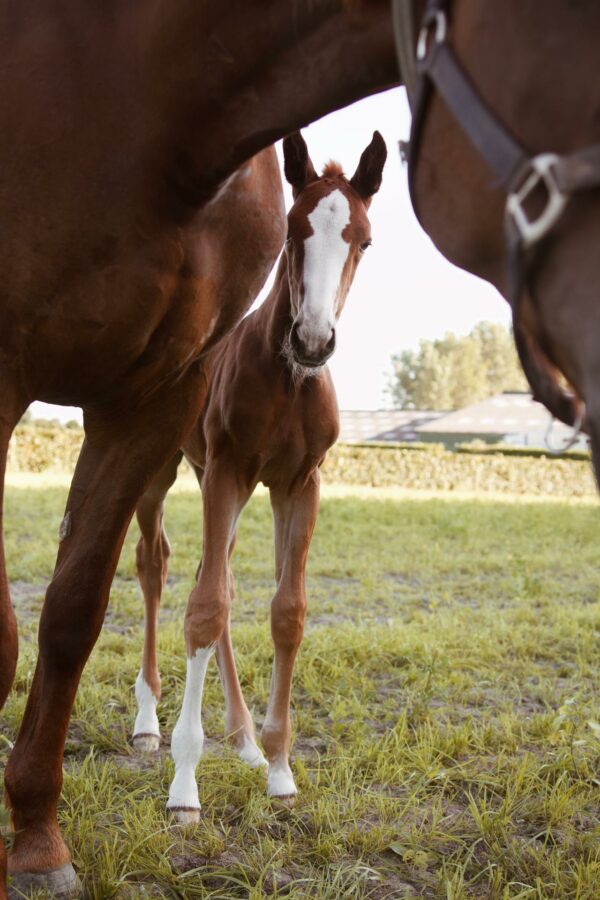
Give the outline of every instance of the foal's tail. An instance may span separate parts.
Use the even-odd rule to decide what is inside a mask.
[[[0,710],[3,707],[13,682],[17,661],[18,651],[17,625],[13,608],[11,603],[5,561],[3,537],[3,517],[4,483],[10,435],[10,430],[3,429],[0,420]]]

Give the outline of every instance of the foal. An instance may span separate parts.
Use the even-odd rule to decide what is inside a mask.
[[[201,701],[206,670],[215,647],[226,703],[226,729],[242,759],[254,766],[267,764],[256,744],[253,725],[238,682],[230,633],[230,609],[233,596],[233,579],[229,565],[235,542],[238,516],[260,481],[269,488],[274,518],[277,588],[270,607],[275,654],[271,692],[261,738],[268,760],[268,795],[288,799],[297,793],[288,758],[290,746],[290,697],[293,666],[302,635],[306,608],[305,565],[319,504],[319,467],[340,430],[335,392],[326,362],[335,349],[335,328],[361,257],[371,243],[367,209],[380,184],[387,148],[377,131],[349,181],[336,163],[328,164],[320,178],[316,174],[303,139],[298,132],[284,141],[285,175],[292,186],[295,202],[288,216],[288,234],[272,290],[262,306],[247,318],[207,357],[206,372],[209,384],[207,402],[183,451],[194,468],[202,488],[204,508],[204,551],[197,582],[190,596],[185,619],[187,677],[182,710],[171,739],[176,770],[167,805],[180,822],[198,821],[200,806],[195,773],[202,749]],[[163,500],[176,475],[181,454],[160,474],[137,508],[142,535],[137,550],[137,565],[146,605],[146,636],[143,665],[135,685],[138,708],[133,741],[141,749],[156,749],[160,738],[155,708],[161,692],[155,650],[155,632],[161,591],[166,577],[169,549],[162,523]]]

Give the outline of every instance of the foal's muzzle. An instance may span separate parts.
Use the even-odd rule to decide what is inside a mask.
[[[331,330],[331,335],[326,343],[315,351],[309,352],[304,342],[299,335],[299,326],[295,321],[290,332],[290,343],[295,361],[300,365],[307,368],[317,368],[325,364],[334,352],[336,343],[336,335],[335,328]]]

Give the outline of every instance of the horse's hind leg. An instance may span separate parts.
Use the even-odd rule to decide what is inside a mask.
[[[296,656],[302,639],[306,607],[305,570],[308,551],[318,512],[319,498],[319,473],[315,471],[301,490],[291,493],[270,491],[275,523],[275,536],[277,587],[271,606],[271,624],[275,653],[271,691],[266,715],[261,734],[261,740],[268,758],[268,795],[290,801],[297,792],[288,760],[291,740],[290,705],[292,679]]]
[[[118,558],[131,516],[139,499],[156,472],[176,453],[198,412],[198,372],[194,369],[177,386],[177,406],[168,392],[155,393],[152,403],[119,419],[86,414],[86,436],[73,479],[54,576],[47,592],[39,627],[39,657],[22,725],[5,773],[6,795],[12,811],[15,836],[8,867],[18,890],[26,893],[43,880],[52,886],[60,878],[63,894],[76,887],[69,854],[56,820],[56,809],[62,783],[62,758],[67,727],[80,676],[100,631]]]
[[[3,539],[3,517],[4,483],[9,441],[15,425],[27,404],[7,402],[7,395],[4,389],[3,403],[0,409],[0,709],[3,707],[13,682],[18,656],[18,647],[17,624],[10,597],[8,580],[5,562]],[[0,900],[6,898],[6,854],[2,838],[0,835]]]
[[[3,518],[4,480],[10,431],[0,421],[0,709],[3,707],[13,682],[18,654],[17,624],[10,597],[3,545]]]
[[[183,453],[179,453],[159,472],[137,505],[136,513],[141,535],[136,550],[136,567],[145,602],[145,624],[142,666],[136,679],[135,692],[138,710],[134,726],[132,742],[137,751],[154,752],[158,750],[160,742],[160,732],[156,709],[160,697],[161,685],[156,652],[156,642],[159,612],[162,590],[167,578],[170,547],[163,524],[164,500],[177,475],[177,469]]]
[[[3,386],[3,396],[0,405],[0,710],[3,707],[13,682],[18,654],[18,643],[16,619],[11,602],[4,553],[3,528],[4,484],[9,442],[13,429],[26,408],[27,403],[9,399]]]

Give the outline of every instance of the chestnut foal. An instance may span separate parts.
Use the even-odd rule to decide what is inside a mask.
[[[294,797],[296,788],[288,760],[290,745],[290,698],[293,667],[302,636],[306,608],[305,565],[319,504],[319,466],[338,435],[339,419],[333,382],[325,363],[335,349],[335,329],[361,256],[371,243],[367,209],[380,184],[387,148],[377,131],[349,181],[336,163],[329,163],[318,177],[299,132],[284,141],[285,173],[296,199],[288,217],[288,234],[272,291],[261,307],[241,322],[207,358],[206,369],[209,382],[207,402],[183,451],[197,473],[204,502],[204,549],[197,582],[190,596],[185,621],[187,677],[181,713],[171,739],[176,770],[167,805],[179,822],[198,821],[200,806],[195,771],[202,749],[201,703],[205,673],[215,648],[226,701],[226,730],[243,760],[256,767],[267,764],[256,744],[253,725],[238,682],[230,632],[230,609],[233,596],[233,578],[229,564],[235,542],[238,517],[260,481],[269,488],[275,526],[276,591],[270,608],[275,655],[271,692],[261,738],[268,761],[268,795],[283,798]],[[169,547],[163,525],[163,500],[175,477],[181,454],[159,475],[137,508],[141,537],[137,550],[137,565],[146,605],[146,636],[142,668],[135,683],[138,708],[133,740],[138,749],[158,749],[159,731],[156,708],[160,693],[155,637],[160,598],[167,571]]]

